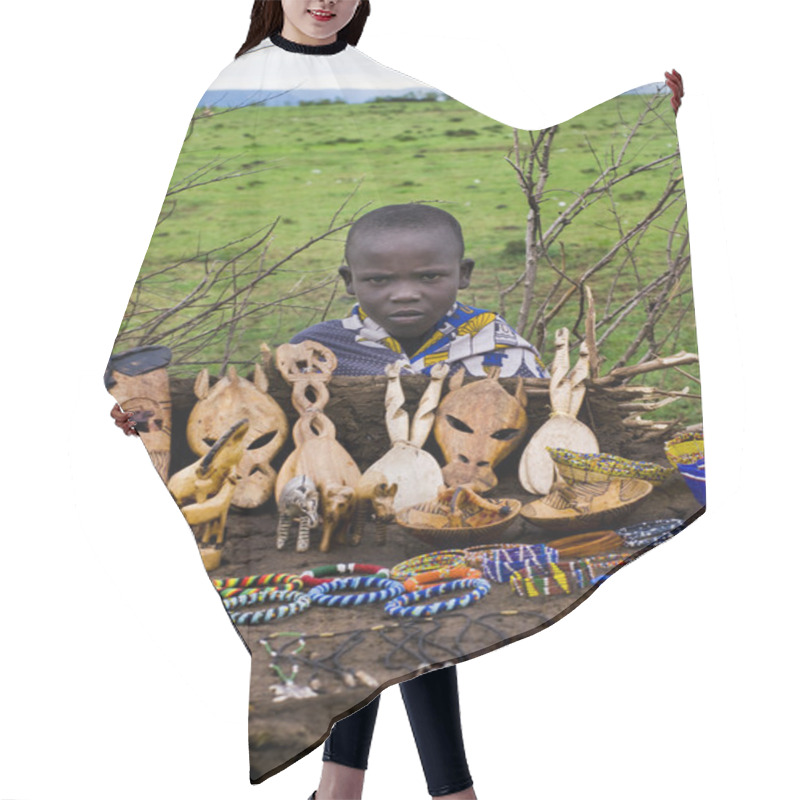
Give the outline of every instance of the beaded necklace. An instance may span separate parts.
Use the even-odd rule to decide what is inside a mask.
[[[297,575],[286,573],[269,573],[261,575],[256,575],[237,578],[214,579],[213,584],[222,597],[226,598],[241,594],[251,594],[258,593],[263,587],[280,587],[291,590],[300,590],[303,585],[302,579]]]
[[[313,587],[326,582],[338,576],[359,574],[366,575],[376,575],[380,577],[388,578],[390,573],[389,569],[375,565],[355,563],[340,563],[316,567],[305,571],[299,574],[304,587]]]
[[[437,569],[449,568],[466,565],[465,551],[460,549],[452,549],[431,552],[409,559],[398,564],[393,567],[390,574],[391,578],[397,580],[405,580],[419,573],[426,572]]]
[[[285,590],[272,588],[264,590],[256,594],[243,594],[223,600],[223,604],[235,624],[246,624],[255,625],[295,615],[307,609],[311,603],[308,595],[297,591]],[[256,611],[232,611],[232,609],[249,605],[262,604],[275,601],[289,601],[281,605]]]
[[[429,617],[441,612],[464,608],[476,602],[487,594],[491,587],[487,581],[480,579],[460,579],[427,587],[401,595],[387,603],[384,608],[390,616],[413,617]],[[419,601],[438,596],[461,589],[470,589],[467,593],[447,600],[421,605],[411,605]]]
[[[376,576],[353,576],[355,577],[338,578],[319,584],[310,590],[306,595],[312,603],[321,605],[342,607],[359,605],[388,600],[402,594],[403,590],[402,584],[396,581]],[[369,588],[376,587],[377,591],[362,592],[343,595],[331,594],[337,590]]]

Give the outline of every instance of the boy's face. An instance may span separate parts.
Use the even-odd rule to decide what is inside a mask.
[[[348,249],[349,264],[340,270],[348,293],[355,296],[364,312],[397,340],[412,340],[427,334],[455,303],[458,290],[468,287],[474,261],[460,258],[460,247],[453,234],[448,228],[436,227],[429,229],[399,229],[362,234]]]

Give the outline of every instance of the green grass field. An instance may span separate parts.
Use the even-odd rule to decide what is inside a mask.
[[[233,258],[210,295],[164,322],[149,341],[160,338],[178,353],[178,372],[192,373],[204,362],[215,372],[226,348],[223,339],[169,331],[204,309],[259,264],[268,267],[326,231],[335,212],[347,201],[338,222],[344,222],[361,210],[387,204],[419,201],[440,204],[456,216],[465,231],[467,254],[477,262],[473,283],[461,299],[496,311],[499,286],[510,283],[523,269],[527,202],[506,159],[513,145],[512,130],[452,100],[441,102],[377,102],[352,106],[338,103],[269,108],[218,109],[196,120],[177,163],[172,186],[193,180],[204,183],[166,198],[163,222],[156,229],[142,269],[139,303],[128,327],[140,324],[161,309],[179,303],[206,274]],[[542,209],[545,228],[591,181],[618,150],[649,97],[633,95],[605,103],[560,126],[553,143],[547,192]],[[352,302],[335,283],[274,305],[272,313],[251,313],[238,326],[231,361],[253,362],[262,339],[275,346],[319,319],[345,316]],[[681,205],[679,201],[640,238],[634,264],[603,270],[590,282],[601,313],[610,296],[612,307],[666,269],[666,233]],[[248,297],[251,304],[271,302],[300,293],[335,275],[343,257],[345,229],[301,252],[264,280]],[[582,213],[561,235],[569,275],[576,275],[603,255],[620,237],[609,199],[603,199]],[[616,187],[614,198],[623,229],[643,216],[660,197],[671,166],[667,166],[633,176]],[[639,130],[629,150],[628,167],[642,164],[675,151],[676,139],[668,101]],[[613,364],[643,320],[644,310],[631,315],[606,343],[601,353]],[[661,355],[696,348],[693,319],[690,313]],[[574,296],[549,325],[544,357],[547,361],[555,327],[575,320],[579,301]],[[235,258],[271,224],[276,224],[266,247]],[[543,267],[537,285],[537,305],[556,276]],[[661,325],[667,326],[692,299],[685,293]],[[511,295],[505,314],[514,325],[519,305],[518,293]],[[242,308],[230,305],[213,316],[214,325]],[[131,334],[120,342],[127,347],[139,343]],[[233,173],[251,173],[211,182]]]

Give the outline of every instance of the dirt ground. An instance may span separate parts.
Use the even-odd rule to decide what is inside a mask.
[[[493,584],[489,595],[461,612],[442,613],[429,620],[401,620],[387,616],[381,603],[345,609],[314,606],[296,616],[238,628],[252,654],[249,736],[251,753],[251,781],[259,781],[289,765],[320,744],[327,735],[329,721],[347,715],[373,698],[382,688],[441,664],[457,662],[540,631],[570,611],[592,592],[532,599],[518,597],[508,585]],[[305,554],[296,553],[293,542],[282,552],[275,547],[277,519],[273,502],[254,512],[231,512],[227,526],[223,563],[210,577],[236,577],[273,572],[297,573],[312,567],[341,562],[358,562],[388,567],[434,549],[395,525],[389,526],[386,545],[378,545],[369,526],[360,546],[334,545],[328,553],[319,552],[319,532],[312,532],[312,548]],[[632,509],[620,525],[661,518],[691,518],[700,507],[677,475]],[[543,532],[519,517],[501,538],[506,542],[524,543],[545,542],[563,535]],[[528,502],[513,476],[505,474],[492,497],[515,497]],[[618,551],[634,556],[635,551]]]

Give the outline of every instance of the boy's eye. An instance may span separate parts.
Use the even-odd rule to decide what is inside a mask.
[[[382,285],[388,282],[388,277],[384,276],[373,276],[366,278],[365,281],[374,285]]]
[[[430,282],[434,281],[441,276],[437,273],[426,273],[421,276],[422,280],[426,282]]]

